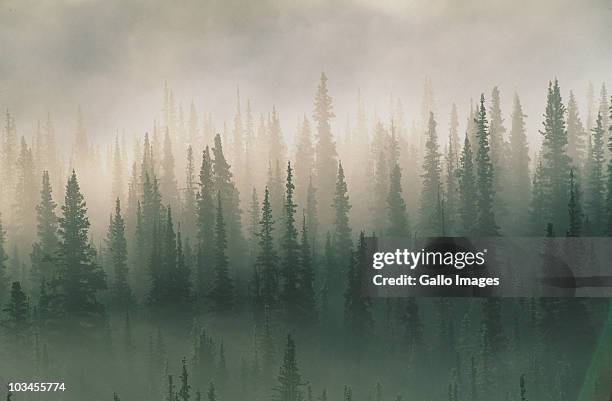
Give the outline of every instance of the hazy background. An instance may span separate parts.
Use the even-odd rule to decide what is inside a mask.
[[[483,91],[488,95],[493,85],[500,85],[505,117],[508,122],[513,91],[517,90],[522,98],[532,142],[537,141],[548,79],[559,77],[566,102],[569,89],[574,89],[586,120],[585,99],[588,80],[593,82],[597,100],[601,81],[612,81],[612,2],[607,0],[477,1],[432,0],[428,1],[367,0],[355,1],[154,1],[51,1],[5,0],[0,3],[0,106],[15,112],[19,134],[30,134],[37,119],[42,119],[48,109],[54,117],[59,133],[72,141],[77,104],[82,106],[90,136],[103,143],[118,130],[140,135],[151,128],[154,118],[161,114],[163,82],[168,81],[187,112],[190,100],[194,98],[199,112],[212,112],[219,130],[225,118],[229,123],[235,106],[235,87],[239,84],[243,99],[250,98],[255,112],[267,113],[274,103],[280,111],[285,135],[293,137],[298,115],[312,113],[312,99],[321,70],[327,73],[336,111],[335,132],[343,132],[347,113],[355,113],[358,88],[363,94],[371,121],[374,112],[386,120],[391,97],[401,97],[407,114],[406,122],[419,117],[424,77],[432,77],[439,124],[446,131],[451,102],[457,102],[463,131],[469,101]]]

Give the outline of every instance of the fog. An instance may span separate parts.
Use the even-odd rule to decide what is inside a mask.
[[[243,100],[249,98],[256,113],[267,113],[274,104],[280,111],[285,136],[293,136],[297,116],[312,113],[312,99],[320,71],[328,73],[336,114],[334,132],[342,131],[348,115],[355,113],[358,90],[365,100],[371,123],[374,114],[387,120],[390,98],[402,98],[407,121],[418,120],[425,76],[432,78],[439,123],[446,128],[452,101],[457,103],[463,127],[470,100],[499,85],[507,120],[514,90],[521,94],[531,141],[538,142],[547,81],[558,76],[565,96],[573,88],[584,114],[587,83],[592,80],[597,95],[602,81],[610,82],[612,61],[609,39],[612,35],[612,4],[606,0],[485,1],[318,1],[306,2],[272,1],[243,2],[231,1],[156,1],[66,1],[58,2],[4,1],[0,7],[0,105],[15,113],[19,133],[29,135],[37,121],[51,111],[63,137],[72,141],[76,108],[81,104],[90,136],[102,144],[118,130],[140,135],[152,126],[154,117],[160,114],[163,84],[167,80],[186,109],[193,98],[200,112],[212,112],[218,128],[231,119],[235,104],[235,90],[239,84]]]

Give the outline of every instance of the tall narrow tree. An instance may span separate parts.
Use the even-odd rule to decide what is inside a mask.
[[[488,125],[484,103],[484,94],[482,94],[480,100],[480,107],[477,114],[476,124],[477,130],[476,136],[478,141],[476,157],[476,177],[478,213],[475,227],[477,235],[486,236],[494,236],[498,234],[498,227],[495,220],[494,203],[495,196],[494,179],[494,172],[490,157],[489,136]]]
[[[334,196],[334,179],[337,169],[337,155],[336,146],[332,135],[330,121],[335,115],[332,108],[332,99],[328,92],[326,75],[322,72],[314,102],[314,112],[313,117],[317,124],[317,140],[315,150],[316,154],[315,161],[315,166],[316,186],[318,190],[319,204],[323,206],[320,212],[320,223],[326,226],[330,225],[333,221],[333,216],[327,206],[332,204]]]

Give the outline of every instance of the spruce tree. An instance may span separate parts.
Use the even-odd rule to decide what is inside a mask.
[[[298,316],[298,307],[300,295],[298,292],[298,282],[299,256],[300,256],[297,230],[295,226],[295,218],[296,206],[294,202],[294,193],[295,187],[293,183],[293,171],[289,161],[287,168],[286,185],[284,209],[284,226],[281,249],[282,249],[282,264],[281,273],[283,280],[283,286],[282,295],[286,316],[289,321],[294,321]]]
[[[226,235],[221,190],[217,195],[217,206],[215,224],[215,230],[214,271],[213,286],[210,295],[212,304],[211,309],[216,312],[221,313],[226,313],[231,311],[234,305],[234,287],[229,274],[228,265],[228,258],[226,253],[228,247]]]
[[[510,135],[510,160],[509,166],[511,173],[509,173],[507,182],[509,187],[507,191],[507,203],[513,214],[527,210],[529,202],[530,182],[529,161],[530,163],[529,151],[525,128],[525,118],[518,94],[514,95],[513,108]],[[521,225],[526,216],[515,216],[514,217]]]
[[[335,194],[333,203],[333,207],[335,212],[334,227],[334,245],[336,254],[340,261],[344,261],[349,260],[353,247],[351,235],[351,229],[349,223],[349,213],[351,206],[349,201],[348,188],[345,179],[344,170],[340,161],[337,170],[337,177]]]
[[[107,244],[110,263],[113,273],[114,282],[112,284],[112,291],[115,305],[125,308],[132,302],[132,292],[128,282],[127,247],[127,242],[125,236],[125,223],[121,211],[120,199],[116,198],[115,211],[111,218],[106,240]]]
[[[112,201],[118,198],[124,200],[123,168],[123,161],[122,159],[118,136],[116,136],[112,153],[112,176],[111,191]]]
[[[435,236],[441,233],[441,223],[437,208],[438,200],[440,196],[441,186],[441,171],[439,147],[436,130],[436,124],[433,113],[430,113],[427,134],[427,140],[425,146],[425,154],[423,163],[422,186],[420,206],[419,210],[420,216],[420,235],[425,236]]]
[[[64,318],[64,332],[72,339],[86,340],[91,336],[99,335],[104,323],[104,306],[98,302],[97,292],[106,288],[105,273],[95,261],[95,252],[89,241],[88,235],[90,224],[87,215],[86,204],[78,183],[74,169],[66,185],[65,203],[62,207],[62,215],[59,219],[59,247],[58,251],[57,276],[51,280],[52,290],[52,309]]]
[[[197,221],[198,243],[198,264],[195,276],[195,290],[198,297],[203,300],[209,289],[209,283],[212,279],[212,274],[214,263],[214,255],[215,249],[214,245],[215,207],[213,199],[214,191],[212,164],[209,148],[207,146],[203,152],[201,167],[199,175],[199,189],[197,199]]]
[[[477,211],[476,185],[475,181],[473,161],[473,155],[468,134],[466,135],[460,161],[460,165],[458,173],[459,187],[459,213],[461,218],[462,226],[461,232],[465,235],[469,235],[474,233],[474,228],[476,221]]]
[[[575,179],[574,171],[573,168],[570,172],[570,178],[569,189],[570,189],[568,206],[569,222],[567,233],[567,237],[580,237],[582,228],[582,212],[580,202],[580,194],[578,186]]]
[[[313,324],[317,320],[316,299],[314,287],[315,275],[312,257],[312,252],[309,241],[309,236],[305,214],[302,220],[302,228],[300,246],[300,268],[298,273],[297,284],[299,291],[299,317],[300,323],[307,325]]]
[[[261,219],[259,223],[258,241],[259,245],[259,253],[256,260],[256,272],[260,278],[260,294],[258,294],[264,306],[275,306],[278,301],[279,280],[278,265],[278,257],[275,250],[273,237],[274,223],[270,202],[269,190],[266,187],[261,213]]]
[[[259,213],[260,209],[259,200],[256,188],[253,187],[251,197],[248,226],[249,255],[251,260],[255,259],[257,252],[257,235],[259,231]]]
[[[307,225],[309,228],[313,248],[316,249],[316,243],[318,231],[318,223],[317,206],[316,189],[313,184],[312,175],[309,179],[306,202],[306,213]]]
[[[315,168],[316,186],[318,190],[319,204],[322,205],[320,221],[325,227],[333,222],[333,216],[327,207],[332,204],[334,197],[334,179],[337,169],[337,155],[336,146],[332,135],[330,121],[335,115],[332,108],[332,99],[329,95],[327,85],[327,77],[323,72],[320,77],[320,80],[314,102],[314,112],[313,117],[317,124],[317,139],[315,149],[316,154],[315,159]]]
[[[0,325],[3,327],[10,345],[18,354],[24,349],[28,347],[30,339],[32,325],[30,313],[30,307],[28,298],[24,292],[19,281],[12,283],[9,300],[6,305],[2,310],[5,314],[5,318],[0,321]]]
[[[604,128],[602,124],[602,114],[598,113],[595,126],[592,130],[592,140],[589,154],[586,156],[590,159],[587,164],[588,168],[587,175],[587,185],[586,213],[592,223],[592,230],[595,235],[601,235],[605,230],[604,224],[605,210],[605,190],[603,166],[605,161]]]
[[[36,206],[37,228],[37,241],[33,246],[31,257],[32,264],[31,277],[33,285],[39,285],[43,278],[49,279],[53,276],[54,270],[53,258],[55,257],[58,247],[57,229],[58,221],[55,211],[56,205],[52,197],[52,190],[48,172],[44,170],[42,178],[42,184],[40,194],[40,203]]]
[[[297,199],[297,203],[301,205],[305,205],[307,201],[308,189],[314,166],[314,146],[312,140],[311,128],[308,120],[305,115],[298,135],[295,156],[295,180]]]
[[[494,236],[498,235],[498,227],[495,220],[494,203],[495,196],[494,179],[494,172],[490,157],[489,136],[488,125],[484,103],[484,94],[482,94],[480,100],[480,107],[477,114],[476,125],[477,129],[476,136],[478,143],[476,158],[476,182],[478,211],[475,228],[476,233],[481,236]]]
[[[15,189],[14,216],[17,227],[14,237],[19,244],[29,242],[36,232],[36,216],[34,212],[36,207],[38,190],[34,173],[34,162],[31,148],[27,144],[23,136],[21,140],[20,150],[16,162],[16,180]]]
[[[503,198],[505,186],[507,180],[505,176],[508,172],[507,161],[507,144],[505,140],[506,129],[503,124],[504,120],[502,116],[501,107],[500,92],[497,86],[493,88],[491,96],[490,119],[489,135],[490,157],[491,164],[495,173],[493,179],[493,187],[495,192],[494,201],[495,208],[498,214],[505,209]]]
[[[180,377],[181,385],[177,394],[177,401],[189,401],[190,397],[190,393],[191,385],[189,385],[189,376],[187,371],[186,360],[184,357],[181,362],[182,366],[182,371]]]
[[[387,218],[387,196],[389,192],[389,179],[390,175],[384,150],[380,150],[376,155],[376,159],[375,163],[374,172],[373,195],[372,193],[373,201],[371,209],[371,224],[374,231],[379,235],[383,235],[385,231]]]
[[[546,207],[547,203],[546,196],[546,189],[544,179],[544,165],[539,161],[533,176],[531,197],[529,211],[529,234],[535,236],[540,236],[547,222],[546,219]]]
[[[348,332],[355,341],[355,346],[359,347],[364,345],[364,341],[372,334],[372,329],[373,323],[371,309],[371,302],[370,298],[362,294],[362,275],[366,268],[367,262],[367,247],[363,230],[360,234],[358,246],[354,254],[343,262],[348,264],[344,297],[344,312],[345,326]]]
[[[545,219],[552,222],[555,227],[567,227],[568,180],[571,160],[567,154],[567,132],[565,124],[565,107],[562,102],[558,80],[553,83],[549,83],[546,110],[544,115],[543,130],[539,131],[543,135],[542,154],[542,174],[545,197]]]
[[[586,134],[581,120],[579,114],[578,106],[574,94],[570,90],[567,108],[567,141],[568,139],[567,154],[571,158],[572,166],[576,169],[582,169],[584,164],[585,158],[589,155],[585,155],[585,138]]]
[[[174,208],[178,210],[177,183],[175,172],[175,161],[173,151],[173,146],[168,127],[166,128],[163,147],[162,170],[160,185],[160,191],[164,200]]]
[[[280,368],[278,378],[278,385],[274,389],[275,395],[274,399],[278,401],[301,401],[303,397],[301,388],[306,384],[302,381],[297,362],[295,344],[290,334],[287,337],[287,343],[284,354],[282,366]]]
[[[186,186],[184,192],[182,210],[182,216],[181,221],[185,237],[193,240],[196,238],[197,228],[197,201],[196,196],[197,194],[194,159],[192,146],[190,145],[187,149],[187,162],[185,174],[185,182]]]
[[[451,120],[448,147],[446,158],[446,185],[445,192],[446,198],[445,207],[446,211],[445,216],[445,223],[446,231],[450,233],[455,233],[458,228],[458,206],[459,201],[458,197],[459,193],[458,183],[459,161],[459,149],[458,126],[456,106],[453,104],[451,115]]]
[[[225,158],[222,145],[221,137],[217,134],[214,141],[212,166],[214,187],[221,199],[223,206],[223,221],[226,226],[228,253],[233,266],[241,266],[244,262],[245,242],[242,234],[240,200],[238,191],[235,185],[230,167]]]
[[[401,173],[400,166],[396,163],[392,170],[390,180],[389,193],[387,198],[389,226],[386,233],[390,236],[402,237],[408,235],[409,231],[408,216],[407,217],[406,205],[402,196]]]

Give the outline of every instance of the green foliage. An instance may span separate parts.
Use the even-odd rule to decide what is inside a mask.
[[[406,236],[410,233],[409,232],[408,215],[407,217],[406,205],[402,196],[401,173],[401,169],[397,163],[393,168],[391,173],[389,191],[387,199],[388,216],[389,224],[387,231],[387,235],[399,237]]]
[[[49,279],[53,276],[54,270],[53,258],[55,257],[58,247],[58,240],[57,236],[58,220],[55,212],[56,204],[53,200],[52,195],[52,190],[48,172],[44,170],[42,178],[42,184],[40,194],[40,203],[36,206],[37,226],[37,233],[38,241],[34,244],[31,256],[32,268],[31,279],[33,283],[37,285],[44,279]]]
[[[7,315],[0,323],[7,337],[15,347],[14,350],[19,353],[23,352],[23,348],[29,346],[32,325],[29,301],[23,290],[20,282],[13,282],[11,288],[9,301],[2,310]]]
[[[546,109],[544,117],[543,128],[540,132],[543,138],[541,157],[542,157],[542,185],[544,205],[544,218],[553,223],[555,227],[567,227],[567,214],[566,209],[568,201],[568,179],[571,161],[567,153],[567,147],[568,141],[565,120],[566,109],[562,102],[558,80],[553,83],[549,83]]]
[[[293,171],[289,162],[287,168],[287,173],[284,209],[284,227],[281,245],[282,259],[281,275],[283,279],[282,298],[284,310],[288,321],[295,321],[298,317],[298,307],[300,295],[298,292],[298,277],[300,262],[300,253],[297,230],[295,226],[295,216],[296,206],[294,202],[294,193],[295,187],[293,183]]]
[[[219,190],[217,197],[217,206],[215,224],[215,234],[214,271],[213,286],[210,294],[211,306],[211,310],[221,313],[226,313],[232,310],[234,305],[234,287],[231,279],[229,275],[227,251],[227,242],[221,194]]]
[[[199,189],[197,199],[197,222],[198,244],[198,262],[195,277],[195,291],[201,302],[209,292],[208,283],[212,276],[212,272],[214,263],[214,238],[215,216],[215,206],[213,200],[214,189],[212,167],[212,163],[209,149],[207,146],[203,152],[201,167],[199,175]]]
[[[433,113],[429,113],[428,129],[426,133],[427,139],[425,146],[425,155],[423,161],[422,187],[420,205],[419,211],[420,215],[420,235],[425,237],[430,236],[435,236],[441,234],[441,220],[436,207],[439,203],[441,192],[441,170],[439,146],[436,128],[436,123]]]
[[[596,124],[592,131],[592,137],[589,141],[590,145],[587,157],[586,171],[587,175],[587,195],[585,212],[592,223],[592,234],[597,235],[603,234],[605,230],[604,226],[605,206],[605,192],[604,173],[603,168],[605,160],[604,130],[601,112],[599,113],[596,120]]]
[[[106,240],[107,242],[108,252],[114,280],[112,284],[112,290],[115,304],[125,308],[133,302],[133,296],[128,281],[127,250],[127,242],[125,236],[125,223],[121,213],[121,207],[119,198],[116,198],[115,213],[111,217]]]
[[[316,184],[319,194],[319,203],[323,206],[321,210],[321,223],[327,226],[333,221],[333,217],[326,207],[332,203],[334,196],[334,179],[337,169],[337,155],[336,146],[331,131],[331,119],[335,117],[332,106],[332,99],[328,92],[326,75],[322,72],[315,97],[313,117],[317,124],[317,135],[315,149],[316,156],[314,169],[315,169]]]
[[[494,177],[493,165],[490,158],[489,134],[488,125],[484,103],[484,94],[482,94],[480,100],[480,108],[478,109],[476,121],[476,137],[478,142],[478,146],[475,159],[476,163],[476,173],[477,205],[478,205],[475,229],[476,234],[482,236],[494,236],[498,235],[498,227],[495,220],[494,203],[495,198]]]
[[[66,185],[65,203],[62,207],[62,215],[59,219],[59,240],[57,274],[50,283],[53,290],[51,301],[53,311],[57,317],[66,317],[64,330],[77,338],[86,339],[91,336],[100,334],[99,329],[104,325],[104,307],[97,299],[98,292],[106,288],[105,274],[99,265],[95,261],[95,252],[89,241],[88,234],[90,224],[87,215],[86,204],[78,183],[76,173],[73,171]]]
[[[306,384],[302,381],[297,362],[295,342],[289,334],[288,336],[282,364],[280,368],[278,378],[278,385],[274,389],[275,395],[274,399],[278,401],[301,401],[303,396],[301,388]]]
[[[264,195],[264,199],[261,211],[261,219],[259,222],[259,230],[258,235],[259,253],[256,260],[255,267],[255,275],[256,289],[255,297],[259,306],[276,306],[278,299],[279,284],[278,257],[274,247],[274,239],[273,237],[274,223],[270,201],[270,194],[267,186]]]
[[[372,328],[373,322],[371,308],[372,306],[370,298],[366,296],[362,293],[362,274],[367,268],[367,246],[364,233],[360,233],[358,246],[354,254],[347,259],[348,263],[346,282],[346,289],[344,295],[344,313],[345,325],[347,329],[354,336],[354,345],[358,347],[363,346],[365,341],[372,333]]]
[[[342,163],[338,163],[336,187],[333,205],[335,213],[334,226],[334,243],[336,255],[341,261],[347,261],[352,251],[353,246],[351,236],[351,229],[349,223],[349,218],[348,214],[351,208],[349,200],[348,189],[342,165]]]
[[[465,235],[473,234],[477,213],[476,185],[475,181],[473,161],[473,155],[468,134],[466,135],[460,161],[460,166],[458,171],[459,189],[459,214],[461,218],[462,226],[461,232]]]

